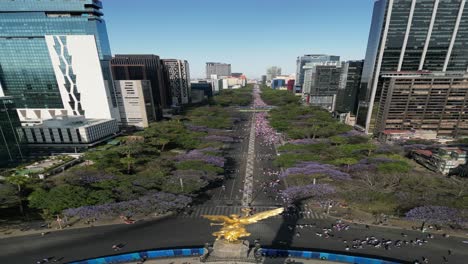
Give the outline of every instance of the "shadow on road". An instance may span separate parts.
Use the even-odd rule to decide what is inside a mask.
[[[275,248],[286,249],[290,248],[297,233],[296,228],[299,218],[295,215],[295,211],[287,210],[283,215],[283,221],[279,228],[277,233],[271,245]]]

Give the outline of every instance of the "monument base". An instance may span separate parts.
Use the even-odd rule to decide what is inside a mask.
[[[205,251],[206,257],[203,262],[217,263],[257,263],[253,254],[253,253],[249,255],[250,251],[249,241],[245,240],[241,242],[237,243],[230,243],[226,241],[222,240],[216,240],[211,251],[206,253]]]

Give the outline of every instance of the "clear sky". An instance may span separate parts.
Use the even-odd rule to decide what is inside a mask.
[[[205,63],[211,61],[231,63],[233,72],[243,72],[250,78],[257,78],[266,72],[268,66],[281,66],[284,74],[295,73],[295,63],[297,56],[305,54],[322,53],[339,55],[346,60],[364,58],[370,26],[374,0],[103,0],[105,17],[113,53],[149,53],[159,55],[163,58],[187,59],[190,64],[192,78],[204,77],[205,73]]]

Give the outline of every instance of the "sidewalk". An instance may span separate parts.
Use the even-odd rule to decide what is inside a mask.
[[[126,224],[119,218],[114,219],[98,221],[90,224],[86,224],[82,221],[78,221],[70,226],[59,230],[58,224],[54,220],[51,228],[43,227],[45,228],[40,228],[24,230],[24,228],[19,228],[0,227],[0,239],[3,239],[12,237],[32,235],[36,234],[41,235],[43,232],[45,236],[50,233],[57,232],[74,229],[80,229],[93,227],[104,226],[117,225],[121,225]],[[163,219],[170,216],[175,214],[171,212],[163,215],[153,216],[148,216],[140,218],[136,218],[134,223],[138,223],[142,221],[151,221]]]

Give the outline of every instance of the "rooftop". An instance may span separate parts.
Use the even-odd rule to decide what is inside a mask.
[[[26,126],[33,126],[39,128],[77,128],[90,126],[109,121],[112,119],[86,119],[85,117],[81,116],[74,117],[68,116],[63,116],[61,117],[57,117],[53,119],[44,120],[42,124],[26,124]]]

